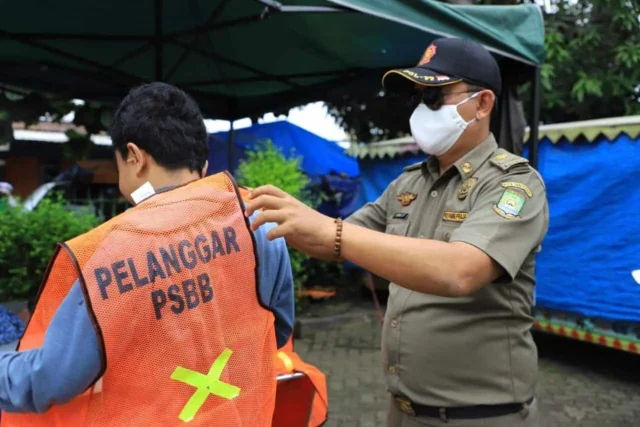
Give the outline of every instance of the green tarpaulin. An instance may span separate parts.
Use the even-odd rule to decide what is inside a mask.
[[[180,86],[194,95],[207,116],[227,119],[259,114],[274,109],[283,109],[322,98],[327,91],[347,88],[356,81],[379,85],[379,77],[388,68],[415,64],[430,41],[438,36],[457,36],[475,39],[493,51],[502,63],[516,64],[517,73],[544,60],[543,27],[541,14],[536,6],[453,6],[435,1],[333,0],[284,0],[281,4],[271,0],[114,0],[103,2],[71,0],[61,2],[22,0],[5,4],[0,15],[0,82],[70,97],[117,102],[130,87],[144,81],[163,80]]]

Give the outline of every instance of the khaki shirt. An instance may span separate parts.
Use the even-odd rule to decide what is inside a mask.
[[[531,311],[534,287],[534,257],[548,228],[548,209],[544,185],[541,178],[526,160],[499,148],[491,136],[441,175],[436,158],[407,168],[404,173],[391,184],[376,202],[368,204],[349,218],[348,222],[390,234],[452,242],[465,242],[482,250],[506,271],[506,275],[468,297],[449,298],[415,292],[392,283],[384,323],[382,348],[383,362],[389,391],[419,404],[444,407],[524,402],[533,396],[537,374],[537,351],[530,332],[533,320]]]

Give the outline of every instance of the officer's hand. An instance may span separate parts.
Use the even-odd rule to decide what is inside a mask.
[[[254,231],[265,223],[275,223],[279,224],[267,233],[267,238],[271,240],[281,237],[285,238],[288,244],[297,249],[312,256],[327,259],[331,257],[335,240],[336,226],[333,219],[319,213],[275,186],[269,185],[256,188],[251,193],[250,200],[246,205],[246,215],[250,216],[256,211],[262,211],[251,224]]]

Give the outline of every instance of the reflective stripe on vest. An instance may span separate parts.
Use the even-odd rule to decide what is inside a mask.
[[[289,356],[284,352],[283,351],[279,351],[277,355],[279,359],[283,362],[285,370],[288,372],[292,372],[294,368],[293,362]]]
[[[173,379],[182,382],[196,388],[196,391],[185,405],[178,418],[185,422],[191,422],[195,416],[211,393],[212,394],[230,400],[235,398],[240,394],[241,389],[237,387],[223,382],[219,380],[223,370],[232,354],[231,350],[225,349],[221,355],[214,361],[207,375],[178,366],[170,377]]]

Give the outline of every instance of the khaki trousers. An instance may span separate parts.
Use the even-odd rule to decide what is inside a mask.
[[[532,403],[521,412],[494,418],[472,419],[450,419],[446,422],[438,418],[412,416],[400,410],[395,400],[391,397],[389,405],[387,426],[390,427],[539,427],[539,419],[537,399],[534,399]]]

